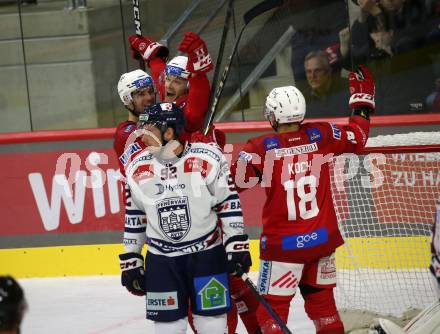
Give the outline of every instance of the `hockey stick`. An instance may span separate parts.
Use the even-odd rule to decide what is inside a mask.
[[[267,11],[279,6],[283,3],[283,0],[265,0],[260,3],[246,12],[243,17],[244,23],[239,32],[234,42],[233,48],[225,66],[220,80],[216,89],[205,120],[203,132],[206,136],[209,131],[216,111],[220,96],[221,96],[224,86],[229,74],[233,58],[237,50],[238,45],[242,35],[247,25],[251,21],[256,17]]]
[[[139,0],[133,0],[133,13],[134,23],[135,33],[138,37],[142,35],[141,26],[140,11],[140,7]],[[144,71],[145,71],[145,63],[142,57],[142,55],[140,55],[139,64],[140,68]]]
[[[292,334],[292,333],[288,328],[281,318],[279,316],[272,308],[268,303],[259,293],[256,286],[248,276],[247,274],[243,272],[240,277],[247,285],[252,291],[254,294],[256,298],[263,306],[281,329],[283,333],[288,334]]]
[[[224,24],[223,29],[221,40],[218,53],[217,60],[213,77],[211,91],[212,92],[216,91],[217,87],[217,83],[224,51],[225,46],[226,42],[226,39],[230,25],[232,14],[233,4],[234,0],[229,0]],[[209,106],[211,106],[213,103],[214,94],[211,93],[210,96]]]

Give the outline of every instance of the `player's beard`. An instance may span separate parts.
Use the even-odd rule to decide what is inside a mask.
[[[157,138],[155,134],[150,131],[143,129],[143,135],[147,135],[155,141],[155,142],[160,145],[156,146],[153,145],[147,146],[147,150],[153,154],[157,158],[163,160],[171,160],[177,158],[176,152],[175,152],[177,148],[181,145],[180,142],[174,139],[169,141],[163,145],[161,139]]]
[[[176,150],[181,144],[178,140],[170,140],[170,141],[166,143],[166,144],[159,147],[153,147],[155,146],[148,147],[148,149],[155,157],[160,159],[163,160],[170,160],[177,159]]]

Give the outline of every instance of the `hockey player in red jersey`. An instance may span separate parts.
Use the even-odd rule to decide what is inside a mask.
[[[119,159],[123,154],[126,148],[126,144],[129,137],[134,131],[136,128],[140,113],[142,113],[146,107],[150,106],[156,102],[156,89],[152,77],[142,70],[139,69],[126,73],[121,76],[117,87],[120,98],[127,110],[127,120],[119,124],[116,129],[114,136],[114,149],[118,158],[121,173],[124,174],[123,167]]]
[[[264,187],[267,197],[263,210],[263,228],[260,240],[260,269],[258,285],[259,291],[281,318],[287,323],[290,303],[298,286],[305,301],[305,311],[314,323],[318,334],[344,334],[344,328],[336,307],[333,292],[336,282],[334,250],[343,243],[338,227],[330,189],[329,162],[333,155],[348,152],[356,152],[362,149],[367,141],[369,130],[369,115],[375,111],[374,94],[375,88],[372,76],[366,68],[360,67],[358,71],[349,73],[350,96],[349,105],[352,110],[348,125],[339,125],[327,123],[310,123],[302,124],[306,110],[305,100],[301,92],[294,86],[274,88],[267,97],[265,107],[265,115],[276,132],[251,139],[245,145],[232,169],[233,176],[238,189],[243,190],[259,183]],[[260,304],[256,314],[263,333],[282,333],[281,329]]]
[[[182,140],[190,140],[188,134],[199,130],[202,128],[205,116],[208,108],[210,92],[210,85],[206,74],[213,69],[212,59],[209,53],[205,42],[195,33],[187,31],[179,45],[179,51],[187,55],[176,56],[167,63],[169,53],[166,47],[154,41],[147,37],[134,35],[129,36],[129,40],[133,53],[132,57],[138,59],[140,54],[150,69],[154,81],[157,87],[161,101],[168,102],[173,102],[183,109],[186,121],[185,132],[182,136]],[[222,131],[214,130],[213,135],[220,147],[224,147],[225,141],[225,136]]]

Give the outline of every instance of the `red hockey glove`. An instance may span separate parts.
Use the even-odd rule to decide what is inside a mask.
[[[212,132],[208,133],[206,136],[200,131],[196,131],[191,134],[190,141],[191,143],[195,142],[208,143],[214,143],[216,142],[212,134]]]
[[[168,60],[169,51],[167,47],[148,38],[143,36],[131,35],[128,37],[130,45],[132,52],[132,58],[139,60],[140,55],[147,63],[155,57],[161,58],[165,62]]]
[[[244,271],[246,274],[252,264],[251,256],[249,250],[249,240],[247,234],[243,234],[241,235],[235,235],[226,240],[225,244],[225,248],[227,256],[227,260],[228,270],[230,274],[240,277]]]
[[[179,51],[183,52],[188,54],[188,62],[187,69],[192,73],[204,73],[208,72],[213,69],[213,66],[211,56],[210,56],[205,42],[196,33],[190,32],[185,32],[184,37],[179,46]]]
[[[359,65],[358,69],[354,72],[350,72],[349,77],[349,84],[350,96],[349,105],[351,109],[358,109],[364,107],[369,108],[372,114],[375,110],[375,85],[374,80],[371,73],[365,66]]]
[[[213,125],[211,129],[206,136],[200,131],[193,132],[191,135],[189,142],[193,142],[212,143],[216,143],[220,148],[223,152],[224,147],[226,143],[226,137],[224,132],[215,128]]]
[[[145,295],[145,283],[144,262],[142,254],[132,253],[119,254],[121,273],[121,284],[131,293],[138,296],[142,296]]]

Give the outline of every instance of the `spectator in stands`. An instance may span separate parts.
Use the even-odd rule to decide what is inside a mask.
[[[20,327],[24,313],[27,308],[27,304],[25,298],[24,293],[18,282],[10,276],[0,276],[0,333],[9,334],[16,334],[20,333]]]
[[[352,45],[344,62],[346,68],[350,69],[353,65],[361,63],[368,64],[377,80],[376,93],[376,106],[388,114],[418,113],[425,112],[424,99],[429,94],[431,83],[435,81],[431,56],[437,52],[430,42],[429,34],[432,30],[432,21],[428,15],[424,0],[352,0],[361,7],[361,14],[354,22],[352,28]],[[350,64],[352,58],[355,64]]]
[[[334,73],[331,66],[326,52],[319,50],[308,53],[305,58],[304,65],[308,86],[304,93],[307,104],[307,112],[310,117],[330,117],[345,116],[348,112],[348,108],[346,102],[348,98],[348,89],[346,81],[342,80],[339,72]]]
[[[320,0],[304,1],[293,0],[288,2],[291,4],[293,13],[300,13],[291,22],[295,28],[296,32],[292,38],[292,54],[291,63],[295,80],[303,90],[306,87],[301,87],[301,81],[305,82],[306,76],[304,68],[304,60],[306,55],[313,50],[322,50],[328,53],[330,63],[337,69],[340,56],[339,45],[339,33],[343,28],[347,26],[348,18],[345,1],[343,0],[328,0],[324,1]]]

